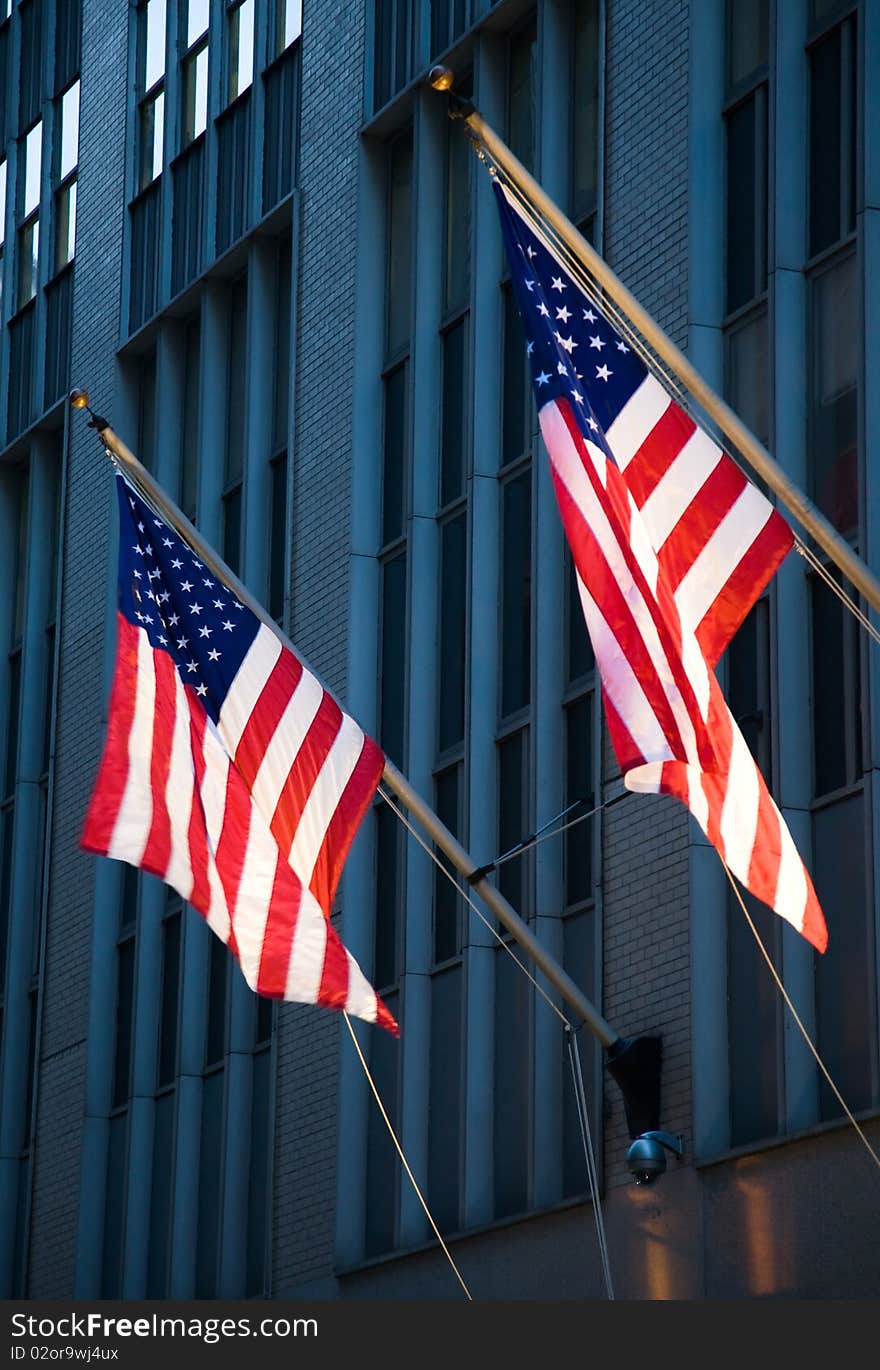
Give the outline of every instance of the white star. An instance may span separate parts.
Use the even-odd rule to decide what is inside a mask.
[[[534,280],[526,280],[524,283],[527,289],[531,293],[533,293],[535,282]]]
[[[147,598],[154,601],[154,603],[157,602],[155,594],[152,590],[147,590]]]
[[[221,610],[224,606],[223,601],[219,599],[213,601],[213,606],[219,610]]]
[[[576,390],[572,390],[571,394],[577,403],[582,404],[583,402],[583,396]]]
[[[187,593],[193,588],[193,584],[187,580],[181,583],[181,590],[186,593]]]
[[[182,650],[189,645],[189,641],[186,637],[182,637],[179,639],[177,639],[177,647]]]
[[[207,686],[203,683],[196,687],[196,692],[198,696],[203,697],[207,694]]]
[[[584,320],[588,322],[596,322],[596,317],[591,309],[584,309],[583,314]]]
[[[622,340],[616,340],[615,347],[622,353],[628,353],[630,349],[628,347]]]
[[[169,548],[173,547],[173,541],[168,538],[163,538],[163,546]]]
[[[568,319],[572,316],[570,311],[564,306],[556,308],[556,316],[557,320],[561,320],[565,323],[567,323]]]
[[[190,660],[192,661],[186,663],[188,673],[195,672],[198,668],[198,663],[194,660]]]
[[[157,568],[148,572],[148,579],[151,581],[161,576],[161,571]]]
[[[598,334],[590,337],[590,348],[601,351],[605,344],[605,343]]]
[[[182,566],[182,561],[176,558],[171,561],[171,566],[175,569],[180,569]]]
[[[199,630],[199,635],[203,637],[210,637],[212,630],[207,624],[202,626]]]
[[[543,371],[535,378],[536,383],[539,387],[548,384],[551,378],[549,374]]]
[[[135,569],[132,574],[138,579],[142,579],[142,573],[141,573]]]
[[[530,244],[526,250],[526,254],[531,261],[537,254]]]
[[[145,621],[145,617],[141,612],[136,612],[136,617],[139,622],[143,623]]]
[[[539,313],[543,316],[549,318],[550,312],[544,301],[541,301],[539,305]]]
[[[227,620],[228,621],[223,621],[222,626],[224,630],[229,631],[233,631],[234,626],[233,623]]]
[[[158,598],[158,603],[164,603],[168,601],[170,597],[170,593],[168,591],[164,591]]]
[[[204,569],[203,563],[202,563],[195,559],[194,558],[192,564],[198,569]]]
[[[567,338],[563,338],[557,334],[557,336],[561,346],[570,354],[571,354],[578,345],[576,341],[571,337]]]
[[[146,556],[153,556],[153,551],[151,545],[147,544],[145,551]]]
[[[162,634],[158,635],[158,640],[163,646],[168,645],[168,641]]]
[[[192,603],[189,607],[191,613],[197,615],[202,612],[202,606],[198,603]]]
[[[602,367],[598,367],[596,371],[596,378],[600,378],[607,382],[609,378],[613,373],[605,364]]]
[[[551,285],[552,289],[562,292],[566,287],[561,278],[561,277],[551,277]]]
[[[534,342],[530,340],[527,343],[526,349],[527,355],[532,355],[534,347]]]
[[[142,521],[139,521],[137,525],[138,529],[140,532],[144,532],[144,525]]]
[[[560,360],[557,364],[557,373],[563,375],[568,375],[568,369],[565,363]]]
[[[598,431],[599,426],[593,415],[590,415],[588,422],[589,426],[592,431]]]
[[[244,606],[242,603],[236,600],[232,600],[232,607],[237,610],[243,610]]]
[[[129,503],[131,508],[134,509],[135,507],[135,503],[133,499],[129,497]]]
[[[208,654],[208,659],[212,661],[216,661],[221,657],[221,652],[216,649],[212,649]]]
[[[203,584],[208,588],[213,588],[216,583],[208,578],[203,578]]]
[[[154,525],[160,528],[164,527],[164,526],[161,520],[157,518],[154,518]]]
[[[179,617],[176,613],[171,615],[170,614],[168,621],[171,626],[176,626],[179,621]]]
[[[143,555],[143,550],[139,544],[132,547],[132,551],[133,549],[138,555]]]
[[[143,620],[145,623],[152,624],[154,621],[153,616],[148,614],[143,616]]]

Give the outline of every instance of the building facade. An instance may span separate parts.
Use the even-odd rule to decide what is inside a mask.
[[[880,360],[880,0],[238,0],[0,1],[0,549],[8,592],[0,601],[0,1022],[0,1292],[17,1298],[462,1297],[395,1151],[338,1014],[256,998],[198,915],[152,877],[81,852],[79,834],[100,751],[114,651],[115,523],[109,464],[66,392],[79,385],[480,864],[495,861],[501,890],[619,1034],[662,1037],[661,1127],[684,1138],[684,1154],[652,1188],[632,1185],[623,1100],[590,1033],[574,1021],[617,1298],[870,1297],[878,1293],[871,1144],[880,1142],[875,779],[880,773],[880,675],[872,640],[803,557],[790,554],[719,667],[728,698],[813,875],[830,930],[823,958],[763,907],[747,901],[755,927],[860,1136],[798,1029],[712,850],[674,800],[625,793],[604,733],[599,689],[541,443],[488,174],[425,75],[437,60],[651,313],[869,565],[877,565],[880,411],[869,380]],[[400,1040],[359,1025],[357,1034],[406,1156],[474,1298],[604,1298],[606,1292],[561,1003],[512,958],[515,947],[378,795],[347,860],[335,916],[345,941],[401,1022]]]

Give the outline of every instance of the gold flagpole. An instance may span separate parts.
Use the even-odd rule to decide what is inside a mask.
[[[428,81],[437,90],[449,92],[450,117],[460,118],[474,139],[502,171],[523,192],[573,253],[624,313],[739,452],[875,610],[880,611],[880,582],[802,490],[794,484],[747,426],[717,394],[655,320],[648,314],[595,249],[588,243],[471,103],[451,94],[446,68],[433,68]]]

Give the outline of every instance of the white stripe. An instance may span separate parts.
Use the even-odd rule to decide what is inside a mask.
[[[662,477],[642,507],[642,515],[654,546],[659,553],[664,543],[722,457],[721,450],[704,431],[697,428]]]
[[[660,641],[659,634],[642,594],[626,564],[618,538],[586,474],[568,428],[557,406],[553,404],[543,407],[540,416],[542,434],[555,471],[599,544],[600,550],[617,581],[648,654],[676,722],[685,752],[685,759],[699,760],[693,724]],[[592,456],[592,444],[586,443],[587,451]],[[624,723],[630,727],[629,717],[623,714]]]
[[[719,827],[722,841],[724,859],[731,870],[744,884],[748,886],[750,865],[757,830],[760,794],[760,779],[756,764],[737,725],[728,711],[728,718],[732,733],[731,757],[726,780],[726,786]]]
[[[261,624],[257,634],[242,662],[230,687],[220,713],[218,722],[219,732],[230,757],[234,757],[242,735],[253,711],[282,651],[282,645],[278,637],[265,624]]]
[[[353,957],[346,951],[349,979],[349,989],[345,1007],[348,1013],[374,1023],[378,1011],[376,994],[364,976]]]
[[[707,541],[676,589],[675,597],[684,630],[694,632],[772,514],[772,508],[758,488],[748,483],[711,537]]]
[[[704,834],[708,837],[709,817],[709,805],[707,797],[702,785],[702,775],[698,768],[690,766],[687,769],[688,795],[688,807]]]
[[[799,932],[803,931],[804,920],[808,895],[807,878],[803,863],[788,827],[783,818],[779,815],[781,843],[781,851],[776,893],[773,903],[774,910],[792,924]]]
[[[583,611],[599,668],[604,689],[642,756],[651,760],[672,760],[673,756],[653,709],[616,638],[579,576],[577,580]]]
[[[292,943],[284,995],[284,999],[312,1003],[317,1002],[323,972],[327,934],[327,923],[317,901],[307,888],[303,888]]]
[[[129,764],[125,787],[107,851],[108,857],[139,865],[146,847],[152,825],[153,807],[151,783],[152,746],[154,723],[156,684],[153,652],[146,631],[139,627],[137,631],[137,660],[134,713],[128,739]]]
[[[606,439],[620,470],[624,471],[671,404],[670,397],[659,382],[649,372],[606,431]]]
[[[291,866],[306,888],[310,885],[314,868],[329,826],[347,784],[363,750],[364,737],[362,731],[351,718],[343,713],[341,725],[310,792],[296,829],[288,859]]]
[[[201,802],[206,824],[208,848],[207,873],[211,894],[209,909],[205,916],[210,927],[226,942],[230,932],[230,918],[225,895],[216,864],[216,856],[225,813],[226,785],[230,763],[213,722],[208,718],[206,722],[202,746],[205,768],[200,789]]]
[[[255,778],[252,790],[253,801],[267,823],[271,823],[281,792],[304,739],[316,715],[324,696],[324,690],[314,677],[304,669],[266,749]]]
[[[248,838],[236,900],[234,922],[236,942],[241,966],[246,982],[256,993],[265,930],[272,898],[278,859],[277,845],[259,813],[251,806]]]
[[[164,878],[185,900],[189,899],[194,882],[188,838],[189,828],[195,784],[195,775],[190,736],[190,714],[182,681],[174,670],[175,712],[168,777],[165,789],[165,803],[170,823],[170,857]]]

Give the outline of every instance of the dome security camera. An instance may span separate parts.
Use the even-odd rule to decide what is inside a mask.
[[[679,1157],[683,1154],[683,1138],[679,1135],[674,1136],[665,1132],[652,1130],[642,1134],[633,1141],[627,1153],[627,1162],[636,1184],[651,1184],[666,1171],[666,1150]]]

